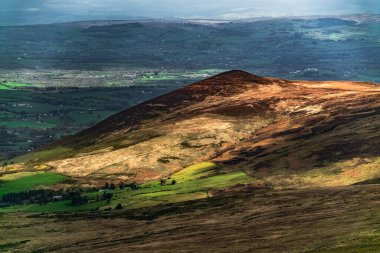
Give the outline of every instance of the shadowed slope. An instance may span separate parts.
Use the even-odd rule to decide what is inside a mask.
[[[126,110],[116,114],[106,119],[98,124],[71,137],[67,138],[55,145],[67,145],[75,147],[79,145],[86,145],[94,142],[94,135],[100,137],[108,134],[113,131],[135,129],[144,121],[151,121],[158,118],[162,118],[174,111],[186,110],[186,108],[203,101],[207,98],[213,96],[229,97],[235,94],[240,93],[251,87],[246,87],[256,84],[271,84],[270,80],[265,78],[259,77],[244,71],[236,70],[232,70],[184,87],[176,90],[172,92],[147,101],[132,107]]]

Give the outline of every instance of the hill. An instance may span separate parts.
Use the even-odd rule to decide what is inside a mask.
[[[108,86],[116,81],[122,85],[128,84],[129,79],[117,71],[143,71],[170,70],[183,73],[208,69],[224,70],[237,68],[252,71],[264,76],[273,76],[291,79],[316,80],[367,80],[379,82],[378,69],[379,45],[378,15],[353,15],[340,17],[298,17],[244,20],[229,22],[221,22],[206,20],[175,20],[93,21],[21,26],[0,26],[0,48],[4,48],[0,64],[0,79],[25,83],[53,85],[52,81],[73,86],[90,85],[99,85]],[[88,76],[83,70],[89,71]],[[82,70],[80,74],[75,70]]]
[[[241,71],[230,71],[193,84],[135,106],[116,114],[88,129],[54,144],[43,150],[16,159],[20,166],[30,169],[43,167],[48,168],[55,172],[71,176],[144,182],[166,177],[190,165],[205,161],[215,162],[228,171],[242,171],[275,187],[306,186],[325,184],[331,186],[348,185],[378,177],[379,155],[377,147],[380,143],[379,132],[380,88],[374,84],[349,82],[318,82],[292,81],[260,77]],[[284,174],[290,177],[285,179]]]

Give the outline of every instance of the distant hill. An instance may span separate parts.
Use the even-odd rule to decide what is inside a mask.
[[[338,81],[326,82],[293,81],[261,77],[242,71],[235,70],[223,73],[205,80],[184,87],[162,96],[147,101],[114,115],[86,130],[52,145],[36,153],[28,154],[15,160],[21,168],[49,168],[54,172],[77,177],[106,179],[110,178],[141,182],[149,181],[169,176],[187,166],[201,162],[210,161],[216,163],[226,171],[242,171],[262,182],[276,188],[328,186],[341,186],[354,184],[377,178],[380,160],[378,147],[380,143],[380,88],[376,84]]]
[[[8,73],[17,70],[102,70],[125,69],[130,70],[143,69],[182,70],[227,69],[243,69],[264,76],[273,76],[289,79],[316,80],[333,80],[380,81],[378,74],[380,53],[378,41],[380,31],[376,28],[380,19],[378,15],[351,15],[334,17],[323,16],[278,18],[261,18],[230,21],[216,20],[99,20],[23,26],[0,26],[0,77],[6,76],[2,72]]]

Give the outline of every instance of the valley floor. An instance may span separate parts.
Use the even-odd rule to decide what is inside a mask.
[[[57,214],[8,213],[0,215],[0,248],[2,252],[209,252],[343,252],[380,252],[380,185],[358,185],[353,186],[334,188],[280,191],[245,189],[245,193],[234,197],[225,192],[214,198],[135,210]]]

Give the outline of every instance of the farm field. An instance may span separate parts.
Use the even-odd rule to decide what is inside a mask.
[[[32,189],[37,186],[47,186],[56,184],[62,182],[66,178],[65,176],[47,172],[34,172],[24,175],[17,175],[18,173],[15,175],[11,175],[16,178],[13,178],[8,175],[0,177],[1,181],[0,188],[0,197],[5,194],[13,192],[17,192],[26,191]]]
[[[0,212],[15,212],[19,211],[30,212],[60,212],[77,211],[101,210],[114,209],[116,205],[120,204],[127,209],[135,209],[172,203],[181,202],[212,197],[212,192],[216,190],[222,190],[225,188],[250,183],[253,179],[248,176],[243,172],[228,173],[224,172],[214,164],[209,162],[204,162],[185,168],[179,172],[174,174],[163,182],[155,181],[139,185],[137,189],[125,188],[117,190],[118,186],[112,190],[106,189],[98,191],[98,190],[88,193],[85,192],[80,195],[85,196],[90,200],[88,204],[77,206],[73,206],[68,199],[56,202],[52,202],[42,205],[14,205],[10,207],[0,208]],[[4,183],[0,185],[0,199],[5,193],[26,191],[33,189],[37,186],[42,186],[46,187],[61,183],[66,177],[57,174],[46,172],[14,172],[16,173],[7,174],[0,177]],[[113,194],[112,200],[108,203],[103,200],[99,200],[102,194],[109,192]]]

